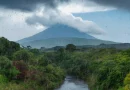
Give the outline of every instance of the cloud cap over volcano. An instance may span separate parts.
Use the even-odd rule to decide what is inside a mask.
[[[107,33],[95,23],[91,21],[87,20],[83,20],[82,18],[73,16],[72,14],[67,14],[63,12],[59,11],[52,10],[46,11],[48,10],[43,10],[40,15],[37,15],[37,13],[28,18],[27,18],[26,22],[31,25],[41,24],[41,25],[49,27],[53,25],[58,23],[61,24],[67,25],[71,27],[75,28],[81,31],[81,32],[85,32],[91,34],[101,35]]]

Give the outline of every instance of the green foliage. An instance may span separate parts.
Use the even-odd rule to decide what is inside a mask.
[[[42,66],[46,66],[51,63],[51,60],[47,59],[49,58],[45,56],[41,56],[38,61],[38,65]]]
[[[65,74],[63,70],[59,67],[55,67],[49,64],[49,66],[48,64],[45,68],[45,71],[42,73],[46,73],[45,74],[43,78],[43,81],[47,82],[43,85],[46,86],[47,86],[47,90],[52,90],[58,86],[60,86],[60,85],[63,81],[64,77],[65,79]],[[58,77],[58,78],[57,79],[57,77]]]
[[[16,52],[15,52],[13,56],[14,56],[14,60],[22,60],[26,62],[30,62],[28,61],[31,60],[33,58],[33,54],[30,52],[26,50],[20,50]]]
[[[124,83],[125,85],[130,84],[130,74],[126,74],[128,75],[125,77]]]
[[[16,77],[20,72],[17,68],[16,70],[16,67],[12,66],[10,70],[10,76],[8,76],[12,79]]]
[[[0,84],[7,83],[8,81],[8,80],[5,76],[1,75],[0,76]]]
[[[0,74],[7,76],[11,75],[10,74],[10,69],[12,68],[11,61],[7,58],[3,56],[0,56]]]
[[[7,88],[5,84],[0,84],[0,89],[3,90],[53,90],[59,86],[60,86],[64,79],[66,74],[75,75],[75,76],[84,80],[87,81],[89,86],[91,90],[130,90],[130,73],[130,61],[130,49],[122,51],[113,48],[103,49],[88,48],[86,52],[85,50],[84,52],[76,50],[76,46],[72,44],[67,45],[65,49],[62,48],[55,52],[46,52],[42,53],[37,49],[32,49],[29,45],[28,48],[19,50],[20,49],[18,44],[14,42],[11,42],[4,38],[0,38],[0,83],[6,82],[7,86]],[[13,83],[14,79],[17,81]],[[19,83],[20,84],[16,84],[16,82]],[[12,59],[12,55],[13,53],[13,57]]]
[[[8,69],[11,68],[11,62],[7,57],[1,56],[0,57],[0,69]],[[0,70],[1,71],[3,70]]]
[[[0,55],[5,55],[9,57],[10,58],[12,58],[12,54],[16,51],[18,51],[20,49],[20,45],[17,43],[10,41],[9,42],[6,38],[2,37],[1,39],[0,37]]]
[[[130,73],[128,74],[127,75],[124,80],[124,86],[125,84],[124,90],[130,90]]]
[[[70,52],[72,52],[76,50],[76,46],[72,44],[68,44],[66,47],[66,50]]]
[[[123,86],[123,80],[125,76],[130,70],[130,60],[129,51],[122,51],[124,52],[111,48],[113,49],[91,49],[86,52],[75,52],[71,53],[65,52],[64,53],[62,57],[62,52],[59,52],[57,56],[57,57],[61,57],[58,59],[62,59],[59,62],[62,67],[68,72],[66,73],[72,74],[78,77],[83,79],[84,80],[89,80],[90,83],[88,83],[90,87],[90,89],[95,90],[117,90],[118,88]],[[66,57],[67,55],[67,58],[63,58]]]
[[[11,83],[0,84],[0,90],[45,90],[44,87],[40,87],[35,84],[32,82],[27,83],[27,82],[22,83],[18,84],[10,82]]]
[[[125,90],[123,89],[125,88],[121,87],[117,90]]]
[[[65,77],[65,71],[55,64],[57,54],[52,52],[44,53],[42,56],[42,52],[41,54],[38,49],[33,49],[29,46],[26,48],[20,49],[20,45],[14,42],[11,42],[4,38],[0,38],[0,89],[3,90],[53,90],[61,85]]]
[[[20,72],[14,67],[13,67],[12,63],[7,57],[1,56],[0,57],[0,74],[4,75],[5,76],[9,79],[11,79],[15,77],[16,77],[16,75]]]
[[[24,80],[26,76],[27,70],[28,72],[28,67],[26,63],[24,61],[20,60],[21,61],[13,61],[13,66],[18,69],[16,70],[19,70],[19,73],[17,75],[17,79],[20,80]],[[18,73],[14,70],[11,70],[15,73]]]
[[[48,65],[43,67],[39,66],[41,67],[37,66],[39,67],[35,66],[31,66],[29,70],[28,74],[27,78],[28,76],[28,83],[33,82],[35,82],[31,84],[37,84],[37,85],[45,88],[45,90],[52,90],[56,88],[61,85],[61,84],[63,81],[65,77],[64,69],[63,71],[60,67],[54,66],[50,64]]]
[[[39,55],[40,53],[41,52],[37,49],[30,49],[29,51],[33,53],[35,55]]]

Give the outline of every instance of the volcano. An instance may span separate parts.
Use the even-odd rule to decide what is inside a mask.
[[[81,31],[77,29],[66,25],[61,24],[57,24],[47,29],[42,31],[42,32],[36,34],[30,37],[26,38],[23,39],[18,41],[21,45],[26,46],[30,45],[31,46],[34,48],[38,48],[43,47],[49,48],[57,46],[64,46],[68,44],[83,45],[98,45],[102,43],[108,44],[112,44],[114,42],[100,40],[86,33],[82,32],[79,32]]]

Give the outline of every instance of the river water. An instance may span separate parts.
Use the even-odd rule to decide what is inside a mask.
[[[58,90],[89,90],[88,87],[88,85],[82,81],[71,76],[67,76],[65,79],[64,83],[63,83],[59,89],[55,89]]]

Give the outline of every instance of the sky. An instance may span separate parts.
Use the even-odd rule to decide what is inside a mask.
[[[130,35],[130,1],[128,0],[11,0],[9,3],[8,0],[0,0],[0,37],[5,37],[8,39],[12,41],[16,41],[33,35],[42,31],[58,23],[67,25],[78,29],[79,31],[87,33],[99,39],[112,41],[119,42],[130,43],[130,39],[129,41]]]

